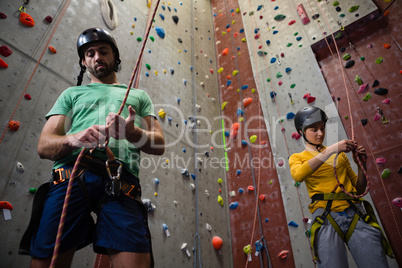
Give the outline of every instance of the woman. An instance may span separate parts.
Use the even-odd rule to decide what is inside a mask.
[[[336,267],[348,267],[347,253],[345,247],[346,243],[358,267],[388,267],[386,256],[382,244],[387,248],[387,254],[392,255],[390,247],[377,223],[370,205],[362,199],[352,198],[342,192],[341,188],[337,184],[333,168],[335,156],[339,153],[336,165],[336,173],[340,182],[347,192],[357,195],[364,193],[367,183],[366,177],[357,161],[355,154],[359,157],[365,170],[367,158],[364,147],[351,140],[344,140],[327,147],[323,145],[327,117],[324,111],[316,107],[305,107],[298,112],[294,119],[296,129],[306,142],[306,148],[303,152],[294,154],[288,159],[293,179],[298,182],[305,182],[312,202],[308,208],[313,215],[314,222],[311,229],[312,233],[311,241],[315,257],[318,261],[318,266],[327,268]],[[358,165],[358,175],[355,174],[345,153],[354,152],[353,159]],[[361,204],[363,200],[366,211],[365,213]]]

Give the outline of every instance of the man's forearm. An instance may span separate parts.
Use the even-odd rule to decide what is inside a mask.
[[[127,135],[126,139],[131,143],[142,151],[149,154],[160,155],[164,153],[165,148],[165,144],[164,137],[158,132],[152,131],[148,131],[137,127],[133,127],[135,128]]]
[[[54,161],[63,157],[67,155],[72,152],[73,148],[68,141],[68,136],[66,135],[49,135],[45,136],[41,136],[38,143],[38,153],[40,157],[40,158],[45,159],[53,160]]]

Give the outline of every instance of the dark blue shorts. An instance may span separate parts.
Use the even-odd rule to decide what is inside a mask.
[[[151,251],[150,246],[150,236],[147,226],[146,212],[142,203],[126,196],[122,194],[117,198],[109,198],[104,204],[95,224],[86,200],[76,180],[73,186],[66,216],[59,253],[75,248],[79,249],[93,243],[95,253],[107,254],[107,249],[111,249],[119,251],[128,252],[148,253]],[[32,238],[30,256],[37,258],[46,258],[52,256],[68,181],[51,186],[46,199],[42,216],[40,223],[39,228]],[[94,203],[98,203],[105,192],[105,184],[101,177],[92,173],[88,170],[84,176],[85,185]],[[121,177],[129,183],[133,176]]]

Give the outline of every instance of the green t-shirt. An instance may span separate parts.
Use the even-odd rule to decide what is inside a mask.
[[[123,101],[127,89],[127,85],[116,85],[94,83],[87,85],[67,88],[59,97],[50,112],[46,115],[46,119],[53,115],[65,115],[71,118],[71,127],[67,134],[74,134],[94,125],[106,125],[106,118],[110,112],[117,113]],[[109,146],[117,159],[134,175],[138,177],[140,160],[140,150],[126,140],[116,140],[110,137]],[[151,99],[145,91],[138,89],[131,89],[126,103],[121,115],[124,119],[129,116],[128,107],[131,105],[136,112],[135,122],[135,126],[142,127],[141,118],[148,116],[154,116],[154,108]],[[64,165],[75,161],[81,149],[75,149],[72,154],[58,160],[54,163],[53,168],[56,169]],[[93,155],[98,158],[108,160],[104,150],[95,149]]]

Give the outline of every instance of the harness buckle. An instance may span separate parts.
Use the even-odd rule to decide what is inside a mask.
[[[56,185],[65,181],[67,179],[63,178],[62,173],[63,170],[64,172],[64,168],[59,168],[54,171],[54,172],[59,174],[59,178],[58,180],[54,180],[53,183],[55,185]]]
[[[369,223],[369,222],[371,219],[371,218],[367,213],[365,216],[364,214],[362,218],[364,222]]]
[[[109,160],[107,160],[106,163],[106,168],[109,178],[108,182],[106,184],[105,191],[108,195],[112,196],[117,197],[120,195],[121,183],[120,177],[122,170],[123,166],[122,165],[118,160],[114,160],[118,165],[117,172],[116,170],[116,175],[113,175],[110,169]]]
[[[324,220],[319,216],[318,217],[317,216],[315,220],[320,224],[323,225],[324,224]]]

